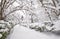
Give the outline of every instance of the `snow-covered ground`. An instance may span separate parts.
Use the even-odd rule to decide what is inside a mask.
[[[9,39],[60,39],[60,36],[55,35],[51,33],[49,34],[45,33],[47,34],[40,32],[38,32],[34,30],[28,28],[18,25],[17,25],[13,28],[13,32],[6,38]]]

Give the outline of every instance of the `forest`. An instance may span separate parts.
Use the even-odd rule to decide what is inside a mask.
[[[44,35],[47,33],[52,34],[52,38],[51,39],[55,39],[60,39],[59,37],[60,35],[60,0],[0,0],[0,39],[36,39],[41,39],[38,37],[38,38],[36,36],[36,35],[39,36],[40,36],[42,35],[43,38],[40,38],[43,39],[45,39],[45,38],[48,39],[46,38],[50,39],[51,38],[48,37]],[[20,33],[18,32],[23,32],[22,33],[21,35],[25,34],[24,35],[24,36],[21,36],[19,35]],[[29,38],[25,38],[25,37],[26,34]],[[32,38],[31,38],[32,36],[37,38]],[[13,36],[17,35],[16,38]],[[29,34],[28,34],[25,32],[31,33]],[[42,33],[40,32],[44,33],[45,34],[40,34]],[[31,34],[33,34],[34,36],[30,35]],[[18,38],[18,37],[22,37],[23,38]],[[39,34],[37,33],[35,32],[39,32]],[[35,31],[30,31],[33,30]],[[19,33],[19,34],[16,34],[18,33]],[[11,33],[12,32],[14,33]],[[11,34],[13,35],[10,35]],[[10,37],[12,38],[9,38]]]

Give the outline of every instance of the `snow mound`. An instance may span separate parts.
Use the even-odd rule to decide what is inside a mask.
[[[18,25],[17,25],[13,28],[13,30],[14,28],[13,33],[11,33],[7,39],[60,39],[60,37],[52,34],[50,35],[49,33],[48,35],[44,33],[38,32],[37,32],[34,30],[32,30],[28,28]]]

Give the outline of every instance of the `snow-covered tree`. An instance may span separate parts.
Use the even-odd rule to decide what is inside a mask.
[[[40,32],[40,30],[45,31],[43,30],[47,31],[51,31],[54,30],[54,27],[51,26],[55,26],[55,22],[59,20],[60,20],[59,16],[60,18],[60,1],[58,0],[0,0],[0,20],[4,20],[9,22],[14,24],[13,25],[19,24],[22,25],[26,25],[28,28],[28,26],[33,29],[39,30]],[[40,24],[41,24],[41,25],[40,26]],[[57,25],[57,24],[56,23],[56,25]]]

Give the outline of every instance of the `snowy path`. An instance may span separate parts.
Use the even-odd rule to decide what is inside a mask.
[[[16,25],[14,28],[14,30],[12,34],[10,34],[10,36],[6,39],[60,39],[60,36],[58,36],[51,34],[52,35],[43,33],[37,32],[35,31],[22,26]]]

